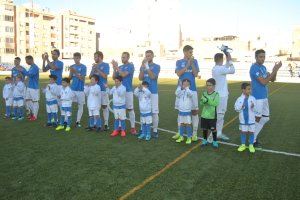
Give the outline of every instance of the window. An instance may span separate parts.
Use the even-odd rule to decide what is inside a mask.
[[[14,17],[13,16],[5,15],[4,19],[5,17],[5,21],[8,21],[13,22],[14,21]]]
[[[14,49],[10,48],[6,48],[5,51],[6,53],[10,53],[10,54],[14,53]]]
[[[6,38],[6,43],[14,43],[14,38]]]
[[[89,25],[95,25],[95,22],[88,22]]]
[[[29,26],[29,23],[26,23],[26,26]]]
[[[14,10],[14,6],[10,5],[5,5],[5,10],[12,11]]]
[[[13,27],[6,26],[5,29],[6,32],[13,32],[14,28],[13,30]]]
[[[26,35],[29,35],[29,31],[26,31]]]

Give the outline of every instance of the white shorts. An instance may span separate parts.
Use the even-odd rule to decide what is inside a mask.
[[[5,105],[8,106],[12,106],[13,104],[13,98],[7,98],[5,101]]]
[[[262,99],[256,100],[255,116],[258,117],[267,116],[268,118],[270,114],[269,107],[269,103],[267,97],[266,99]]]
[[[24,99],[20,99],[22,100],[13,100],[13,107],[20,107],[24,106]]]
[[[198,95],[197,91],[192,91],[192,105],[191,109],[194,110],[199,110],[199,109],[198,102],[199,104],[198,99]]]
[[[89,117],[94,116],[99,116],[100,114],[100,108],[97,108],[93,109],[88,109],[89,115]]]
[[[218,106],[217,107],[217,114],[225,114],[227,110],[227,108],[228,96],[226,97],[220,97],[220,101]]]
[[[39,101],[40,94],[39,93],[39,89],[37,89],[27,88],[26,91],[26,95],[25,99],[28,100],[35,101]]]
[[[143,124],[152,124],[152,116],[148,116],[144,117],[140,117],[140,122]]]
[[[239,125],[239,130],[242,132],[249,132],[254,133],[255,131],[255,124],[251,124],[253,125]]]
[[[103,105],[107,106],[109,103],[109,96],[107,92],[105,91],[101,91],[101,105]]]
[[[61,110],[61,115],[69,117],[72,115],[71,109],[73,109],[71,107],[65,108],[67,107],[62,107]]]
[[[158,114],[159,112],[159,99],[158,94],[151,94],[152,113],[154,114]]]
[[[57,104],[47,105],[46,103],[46,107],[47,113],[57,113],[58,111],[58,105]]]
[[[126,109],[115,109],[113,110],[114,112],[114,118],[116,119],[125,120],[126,118]]]
[[[191,116],[190,115],[184,116],[178,115],[178,124],[191,124]]]
[[[126,109],[134,109],[133,98],[133,92],[126,92],[126,101],[125,99],[126,105]]]
[[[75,96],[74,95],[73,102],[77,102],[79,104],[85,104],[85,95],[83,91],[73,91]]]

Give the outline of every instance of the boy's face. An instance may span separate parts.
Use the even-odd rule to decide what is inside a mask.
[[[207,92],[210,93],[214,91],[215,87],[212,83],[208,82],[206,82],[206,84]]]
[[[150,64],[153,60],[154,55],[151,53],[146,53],[145,57],[146,57],[147,62],[150,62]]]
[[[122,55],[121,59],[123,64],[127,63],[129,59],[127,54],[122,54]]]
[[[58,55],[56,51],[52,51],[51,53],[52,57],[53,60],[57,60],[59,56]]]
[[[56,82],[55,79],[52,78],[51,77],[49,82],[52,84]]]
[[[17,59],[14,60],[14,65],[17,65],[15,66],[20,65],[20,61]]]
[[[94,85],[98,82],[96,80],[93,76],[90,80],[91,84]]]
[[[99,63],[101,60],[100,56],[97,55],[99,54],[94,54],[94,59],[95,63]]]
[[[81,59],[79,56],[74,56],[73,59],[76,64],[79,64]]]
[[[26,64],[28,65],[30,65],[34,62],[32,60],[28,59],[26,59]]]
[[[62,81],[62,85],[63,87],[67,87],[68,85],[69,84],[65,81]]]
[[[119,79],[115,79],[115,84],[116,86],[120,86],[121,85],[121,81]]]
[[[7,84],[11,83],[11,79],[5,79],[5,83]]]
[[[193,56],[193,50],[187,50],[189,51],[184,51],[184,56],[189,59]]]
[[[261,53],[257,55],[256,58],[256,62],[259,64],[263,64],[265,60],[265,53]]]
[[[251,86],[247,86],[244,90],[243,88],[243,94],[247,96],[249,96],[251,93]]]
[[[190,86],[190,83],[187,81],[186,81],[182,82],[183,89],[184,88],[186,88]]]
[[[20,77],[16,77],[16,81],[18,82],[22,80],[21,79]]]
[[[147,86],[149,85],[145,84],[143,85],[142,86],[142,87],[147,88],[149,87]]]

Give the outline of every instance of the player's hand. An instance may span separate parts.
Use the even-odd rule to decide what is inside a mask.
[[[200,79],[201,79],[201,75],[198,75],[197,78]]]
[[[251,107],[253,110],[254,106],[254,103],[252,101],[251,103]]]
[[[281,62],[276,62],[274,67],[273,70],[279,70],[282,66],[282,62],[280,61]]]
[[[76,69],[72,67],[70,67],[70,72],[72,73],[76,73]]]
[[[104,84],[104,87],[107,88],[108,88],[108,84]]]
[[[114,60],[113,59],[111,63],[112,65],[114,70],[117,71],[118,69],[118,63]]]

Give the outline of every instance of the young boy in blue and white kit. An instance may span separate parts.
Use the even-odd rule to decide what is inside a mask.
[[[101,99],[101,87],[97,84],[99,80],[98,76],[96,75],[92,75],[90,79],[91,82],[90,83],[86,88],[85,86],[85,93],[87,97],[87,104],[89,115],[89,125],[87,130],[90,131],[92,131],[94,127],[95,123],[93,122],[96,122],[96,130],[97,132],[101,131],[101,127],[102,127],[100,115]]]
[[[239,152],[245,151],[246,147],[246,135],[249,135],[249,151],[254,154],[255,150],[255,149],[253,145],[254,141],[255,123],[255,116],[256,100],[251,94],[251,87],[249,83],[243,83],[241,86],[242,91],[242,95],[237,99],[234,106],[236,111],[239,112],[239,122],[240,120],[239,130],[242,132],[240,133],[241,139],[241,144],[238,149]]]
[[[15,119],[22,120],[24,119],[24,114],[23,109],[24,105],[25,87],[25,85],[22,80],[23,80],[23,77],[20,73],[16,78],[16,82],[13,91],[13,99],[14,117],[11,119]]]
[[[56,82],[57,80],[57,76],[55,75],[50,75],[49,78],[50,78],[49,83],[46,87],[44,91],[46,99],[46,104],[47,118],[47,122],[46,126],[50,127],[51,126],[55,127],[57,126],[57,122],[58,116],[57,118],[58,110],[58,97],[60,94],[60,88],[57,84]]]
[[[178,108],[179,112],[178,117],[178,124],[180,124],[180,130],[179,128],[180,135],[176,135],[172,138],[177,140],[175,141],[178,143],[184,141],[184,136],[185,132],[187,133],[187,137],[186,144],[191,144],[192,140],[192,125],[191,127],[192,121],[191,119],[192,103],[193,92],[189,89],[190,85],[190,81],[189,79],[185,79],[183,80],[182,81],[182,86],[177,88],[176,93],[175,91],[176,96],[178,99]]]
[[[13,89],[12,78],[10,77],[6,77],[5,80],[5,84],[3,88],[3,98],[5,102],[6,109],[4,110],[6,110],[4,118],[6,119],[10,118],[11,114],[11,109],[13,105]]]
[[[152,114],[151,97],[151,93],[149,89],[148,90],[149,84],[147,81],[143,81],[141,86],[137,87],[134,91],[134,95],[139,98],[140,119],[141,124],[142,128],[142,131],[138,138],[139,139],[144,139],[148,142],[151,138],[151,134]]]
[[[67,132],[71,130],[70,126],[71,124],[72,106],[72,101],[75,95],[69,86],[70,84],[70,79],[68,78],[63,78],[62,81],[62,86],[63,86],[60,93],[61,107],[60,125],[56,128],[57,132],[59,130],[63,130],[64,128],[64,123],[67,122],[67,126],[65,130]]]
[[[121,137],[125,137],[126,135],[125,129],[126,129],[125,123],[126,115],[126,87],[122,85],[122,78],[121,76],[117,76],[114,80],[115,81],[115,85],[110,91],[110,95],[113,95],[113,108],[115,121],[114,122],[114,130],[111,135],[113,137],[117,136],[119,133],[120,130],[121,132]]]

